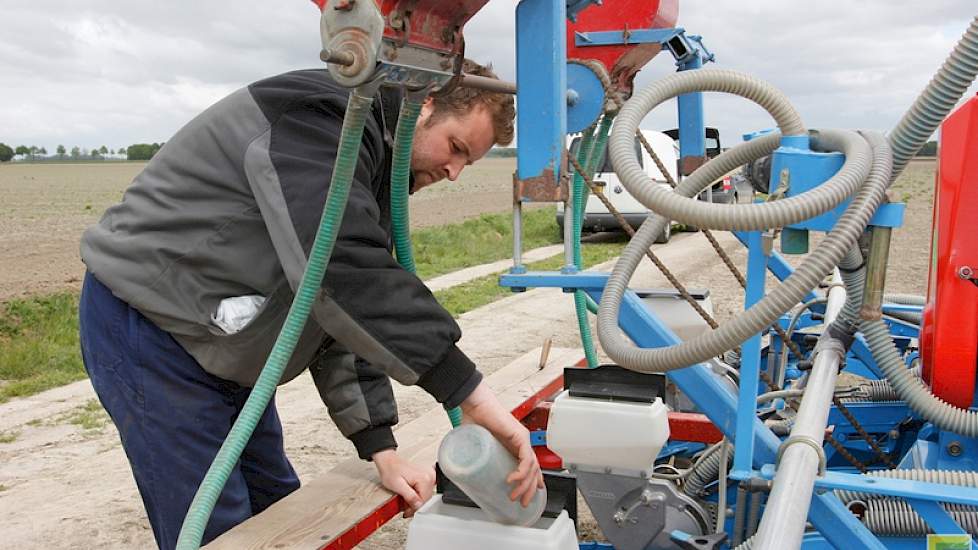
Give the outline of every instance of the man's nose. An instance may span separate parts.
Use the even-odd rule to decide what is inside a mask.
[[[453,162],[446,165],[447,177],[450,181],[456,181],[463,169],[464,165],[460,163]]]

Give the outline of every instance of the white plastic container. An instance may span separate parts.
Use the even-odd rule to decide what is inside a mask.
[[[443,473],[454,483],[494,521],[508,525],[532,525],[540,519],[546,505],[546,489],[538,489],[528,506],[524,508],[520,502],[510,500],[509,495],[513,488],[505,479],[516,469],[517,461],[487,429],[474,424],[467,424],[454,429],[445,436],[439,448],[438,463]]]
[[[669,438],[668,409],[658,397],[653,403],[630,402],[591,398],[573,397],[565,390],[557,396],[550,412],[547,430],[547,446],[562,458],[564,464],[594,468],[604,468],[633,473],[650,470],[657,456]]]
[[[407,550],[579,550],[574,525],[565,510],[556,518],[542,518],[530,527],[499,524],[493,521],[480,509],[453,505],[442,502],[441,495],[435,495],[416,513],[409,526],[406,546]]]

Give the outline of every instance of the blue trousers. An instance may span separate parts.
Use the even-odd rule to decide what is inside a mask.
[[[174,549],[187,510],[202,479],[250,393],[250,389],[208,374],[172,337],[116,296],[90,273],[85,274],[79,312],[80,338],[84,364],[97,395],[118,429],[159,548]],[[226,484],[205,531],[204,544],[300,487],[299,481],[284,452],[281,424],[273,400],[269,405]]]

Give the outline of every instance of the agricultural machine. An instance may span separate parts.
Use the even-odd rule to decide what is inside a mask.
[[[500,283],[516,291],[542,287],[562,288],[576,303],[587,367],[567,369],[549,399],[521,409],[554,497],[564,497],[541,521],[549,526],[576,513],[576,492],[582,494],[607,542],[573,541],[573,547],[642,550],[665,548],[978,548],[978,425],[975,384],[978,353],[978,195],[978,97],[954,109],[978,72],[978,17],[972,23],[936,75],[892,131],[884,135],[872,131],[807,127],[786,96],[769,84],[742,73],[716,68],[706,40],[677,27],[677,0],[523,0],[515,7],[517,66],[515,85],[461,73],[465,45],[462,28],[487,0],[315,0],[322,11],[323,59],[336,80],[352,89],[347,121],[353,127],[379,85],[403,87],[407,114],[427,95],[457,86],[483,87],[517,96],[519,157],[514,182],[514,265]],[[672,296],[708,327],[695,336],[679,339],[670,320],[628,286],[636,267],[645,256],[667,271],[649,246],[671,221],[697,227],[715,244],[711,231],[731,231],[747,249],[746,271],[723,258],[745,292],[745,311],[721,325],[674,276]],[[901,226],[904,206],[888,199],[887,189],[929,137],[940,128],[931,256],[926,297],[884,293],[891,232]],[[635,233],[610,274],[582,270],[580,251],[581,212],[588,192],[602,194],[590,177],[606,149],[622,185],[653,212]],[[655,107],[678,97],[679,169],[670,189],[652,182],[639,165],[634,141],[643,117]],[[529,272],[521,259],[521,208],[529,202],[564,202],[565,266],[558,272]],[[761,106],[774,121],[757,121],[758,131],[713,159],[706,156],[703,92],[733,93]],[[744,164],[764,195],[752,204],[713,204],[695,196]],[[672,55],[678,71],[635,90],[634,75],[656,55]],[[598,365],[589,314],[597,314],[597,338],[614,365]],[[500,526],[526,541],[544,549],[532,527]],[[438,500],[464,507],[466,497],[446,483]],[[469,516],[468,547],[484,547]],[[568,152],[569,134],[581,136],[575,155]],[[806,255],[795,269],[784,257]],[[764,282],[770,272],[781,282],[771,288]],[[341,188],[344,176],[339,168],[332,187]],[[447,526],[439,548],[453,540]]]

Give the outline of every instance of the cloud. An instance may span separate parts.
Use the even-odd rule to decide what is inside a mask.
[[[118,147],[139,141],[164,141],[193,116],[229,92],[255,80],[289,70],[319,66],[319,12],[310,1],[237,0],[231,3],[177,0],[166,2],[95,0],[64,2],[44,0],[5,6],[0,25],[0,141],[40,145],[52,150],[59,143],[89,147],[97,144]],[[701,34],[717,58],[716,66],[749,72],[785,91],[809,126],[890,129],[923,87],[976,13],[972,0],[948,0],[924,6],[918,2],[874,0],[817,2],[682,0],[679,23],[691,33]],[[515,0],[493,0],[466,25],[466,54],[480,62],[492,61],[501,78],[515,79]],[[729,145],[743,132],[772,125],[769,116],[741,99],[708,94],[706,105],[707,123],[719,127]],[[637,78],[640,86],[676,70],[667,54],[660,54]],[[674,106],[663,106],[642,124],[652,129],[675,125]]]

